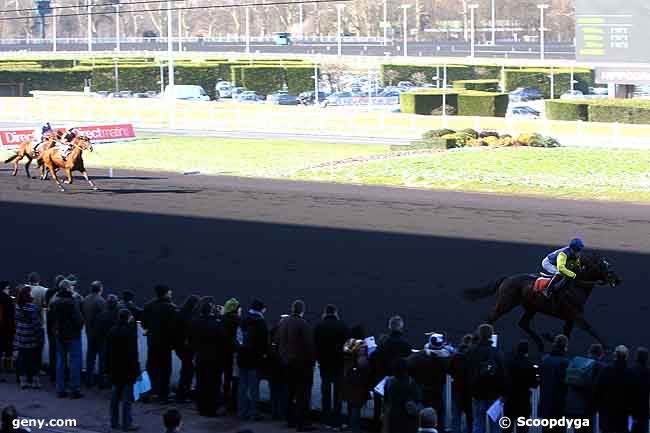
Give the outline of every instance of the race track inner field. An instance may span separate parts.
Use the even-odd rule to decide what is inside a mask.
[[[142,302],[151,297],[153,284],[163,282],[172,286],[177,304],[189,293],[215,296],[220,304],[233,295],[246,304],[256,295],[270,307],[266,317],[272,322],[288,310],[290,301],[298,296],[306,300],[310,319],[315,319],[325,303],[336,303],[351,326],[362,322],[373,333],[382,333],[391,314],[404,315],[410,340],[419,347],[426,331],[445,330],[456,338],[476,327],[488,314],[493,298],[472,305],[461,298],[460,291],[511,273],[536,271],[545,252],[579,234],[589,246],[607,255],[625,281],[619,288],[598,287],[586,309],[587,317],[611,344],[648,345],[650,221],[650,205],[569,201],[347,185],[120,171],[109,179],[105,170],[91,172],[102,191],[92,192],[81,178],[64,193],[57,192],[53,183],[11,177],[4,167],[0,172],[0,218],[2,230],[2,256],[0,277],[21,282],[27,272],[37,269],[49,282],[56,273],[77,273],[84,294],[93,278],[104,280],[107,293],[133,288]],[[515,325],[521,312],[516,310],[496,324],[506,349],[524,336]],[[584,352],[591,339],[578,329],[572,339],[572,352]],[[538,331],[558,332],[562,323],[538,317],[533,324]]]

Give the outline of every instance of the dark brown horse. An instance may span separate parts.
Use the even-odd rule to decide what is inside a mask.
[[[543,339],[532,330],[531,323],[532,319],[538,313],[557,318],[564,321],[564,328],[563,332],[568,338],[575,326],[584,330],[605,346],[604,341],[584,317],[584,308],[595,286],[605,284],[615,287],[621,283],[621,279],[614,273],[610,264],[605,258],[594,255],[588,255],[583,257],[575,280],[550,299],[543,294],[536,291],[534,286],[539,276],[528,274],[520,274],[502,278],[493,283],[481,288],[467,289],[463,292],[466,299],[473,301],[497,294],[497,302],[489,316],[487,321],[492,324],[518,306],[523,306],[524,312],[518,324],[536,343],[541,352],[544,348]]]
[[[55,172],[60,168],[64,170],[66,174],[65,184],[73,184],[72,171],[80,171],[93,190],[98,189],[89,177],[85,168],[82,156],[83,151],[87,150],[92,152],[93,148],[89,139],[84,136],[79,136],[71,142],[72,149],[68,156],[64,159],[59,151],[56,147],[52,147],[43,153],[42,158],[43,164],[52,176],[54,181],[62,192],[65,191]],[[45,179],[46,173],[41,178]]]
[[[31,178],[29,167],[33,159],[37,159],[37,161],[41,170],[41,177],[43,174],[43,169],[39,159],[43,153],[53,145],[56,139],[56,134],[50,133],[43,141],[43,142],[39,147],[37,153],[33,150],[35,144],[33,140],[28,140],[21,143],[16,154],[10,157],[3,162],[7,163],[14,162],[14,169],[11,176],[16,176],[17,174],[19,162],[24,158],[28,158],[25,165],[26,177]]]

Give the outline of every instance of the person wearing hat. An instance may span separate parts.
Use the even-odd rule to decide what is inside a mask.
[[[259,383],[261,370],[268,354],[268,344],[269,332],[264,316],[266,308],[263,302],[257,299],[252,302],[249,310],[241,325],[242,340],[239,349],[238,356],[239,376],[240,380],[238,394],[238,415],[243,420],[260,420],[261,416],[257,412],[257,405],[259,398]]]
[[[230,411],[236,411],[237,405],[237,383],[233,377],[233,372],[234,356],[237,350],[239,343],[237,337],[237,331],[241,323],[241,309],[239,301],[235,298],[230,298],[224,303],[221,320],[225,337],[225,344],[223,350],[223,366],[224,370],[223,387],[223,398]]]

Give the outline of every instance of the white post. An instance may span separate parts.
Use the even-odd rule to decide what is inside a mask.
[[[162,98],[164,91],[164,72],[163,63],[162,59],[159,59],[160,77],[160,92]]]
[[[88,51],[92,53],[92,25],[91,4],[92,6],[91,0],[87,0],[87,39]]]
[[[383,46],[387,46],[388,23],[387,20],[387,0],[384,0],[383,5]]]
[[[116,58],[113,59],[114,63],[114,78],[115,84],[114,82],[115,89],[115,93],[118,93],[119,91],[119,74],[118,59]]]
[[[494,46],[496,43],[496,17],[495,0],[491,0],[491,22],[492,26],[491,33],[491,44]]]
[[[344,5],[340,4],[336,4],[337,10],[337,50],[339,58],[342,54],[342,30],[341,28],[342,24],[342,20],[341,16]]]
[[[116,51],[119,52],[120,50],[120,5],[119,3],[115,3],[116,14],[115,14],[116,36]]]
[[[174,80],[174,70],[173,47],[173,42],[172,9],[172,0],[167,0],[167,40],[168,62],[168,85],[170,88],[170,92],[173,92]]]
[[[52,14],[53,26],[52,25],[53,31],[53,52],[57,52],[57,26],[56,11],[56,7],[54,2],[51,3],[52,10]]]
[[[368,86],[369,108],[369,110],[372,105],[372,92],[373,82],[371,76],[372,73],[370,69],[368,71]]]
[[[408,34],[407,23],[407,9],[411,7],[411,5],[402,5],[401,7],[403,10],[403,56],[406,57],[408,56],[408,47],[407,38]]]
[[[178,49],[179,53],[182,52],[182,12],[180,8],[177,10],[178,30]]]
[[[303,3],[299,3],[299,14],[300,34],[300,39],[304,41],[304,16]]]
[[[573,94],[574,88],[575,87],[574,84],[575,79],[574,76],[574,66],[572,65],[570,69],[570,89]]]
[[[467,2],[466,0],[463,0],[463,27],[464,41],[467,42],[469,38],[468,35],[468,24],[467,11],[468,7]]]
[[[246,6],[245,11],[245,30],[246,34],[245,51],[246,53],[250,53],[250,8]]]
[[[474,58],[475,56],[475,9],[479,8],[478,7],[478,4],[471,4],[469,5],[470,11],[470,26],[471,40],[470,45],[470,57]]]
[[[544,61],[545,55],[545,37],[544,18],[545,10],[550,6],[547,4],[538,4],[537,6],[540,11],[540,59]]]
[[[316,63],[314,66],[314,88],[315,92],[314,99],[314,106],[318,105],[319,82],[318,79],[318,66]]]
[[[554,79],[554,72],[553,67],[551,67],[550,74],[550,98],[553,99],[554,99],[555,95],[554,84],[555,86]]]
[[[447,78],[447,66],[445,63],[443,66],[443,93],[442,97],[443,101],[442,100],[443,106],[443,115],[442,113],[443,119],[443,127],[446,127],[447,118],[446,115],[446,100]]]

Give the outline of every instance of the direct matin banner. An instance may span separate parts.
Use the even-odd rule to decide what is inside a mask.
[[[650,40],[650,0],[576,0],[576,56],[579,61],[650,63],[650,48],[648,44]]]

